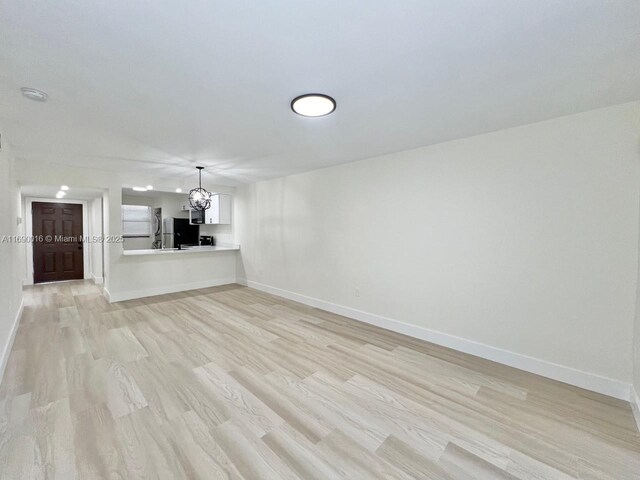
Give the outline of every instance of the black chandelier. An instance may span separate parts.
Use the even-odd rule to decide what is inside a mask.
[[[204,189],[202,187],[201,177],[204,167],[200,166],[196,166],[199,172],[199,187],[194,189],[190,190],[189,195],[189,201],[192,209],[203,211],[209,208],[211,203],[211,193]]]

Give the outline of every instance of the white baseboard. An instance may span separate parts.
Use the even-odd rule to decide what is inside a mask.
[[[235,276],[227,278],[215,279],[205,281],[159,287],[147,289],[115,293],[112,293],[103,288],[103,291],[106,298],[111,303],[147,297],[180,292],[185,291],[212,287],[217,286],[232,284],[236,282]]]
[[[11,351],[15,338],[20,321],[23,312],[24,306],[24,298],[21,298],[21,302],[17,313],[12,326],[9,336],[5,345],[2,353],[2,357],[0,357],[0,384],[3,378],[4,372],[8,362]]]
[[[631,406],[637,426],[639,433],[640,431],[640,396],[634,387],[632,385],[631,390],[631,396],[630,400]]]
[[[237,279],[238,283],[301,303],[383,328],[486,359],[575,386],[606,395],[627,401],[630,399],[631,385],[621,381],[521,354],[444,333],[355,309],[335,304],[322,300],[245,279]]]
[[[95,285],[96,284],[103,284],[104,282],[103,277],[99,276],[92,275],[92,279]]]

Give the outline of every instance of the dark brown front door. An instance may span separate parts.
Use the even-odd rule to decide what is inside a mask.
[[[83,250],[82,234],[83,236],[82,204],[47,203],[35,202],[32,204],[33,226],[33,247],[34,283],[80,279],[84,279]]]

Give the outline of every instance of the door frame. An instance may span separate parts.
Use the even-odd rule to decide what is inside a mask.
[[[25,234],[29,239],[33,234],[33,217],[32,213],[33,203],[57,203],[78,204],[82,205],[83,232],[82,233],[83,237],[91,236],[88,214],[88,201],[82,200],[40,198],[32,197],[25,197]],[[31,242],[26,242],[26,261],[27,275],[25,285],[34,285],[33,246]],[[88,245],[83,242],[83,272],[84,280],[91,280],[91,271],[89,250],[92,245]]]

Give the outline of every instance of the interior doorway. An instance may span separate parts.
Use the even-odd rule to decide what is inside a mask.
[[[33,263],[34,283],[50,282],[80,279],[84,279],[83,205],[74,203],[32,202]]]

